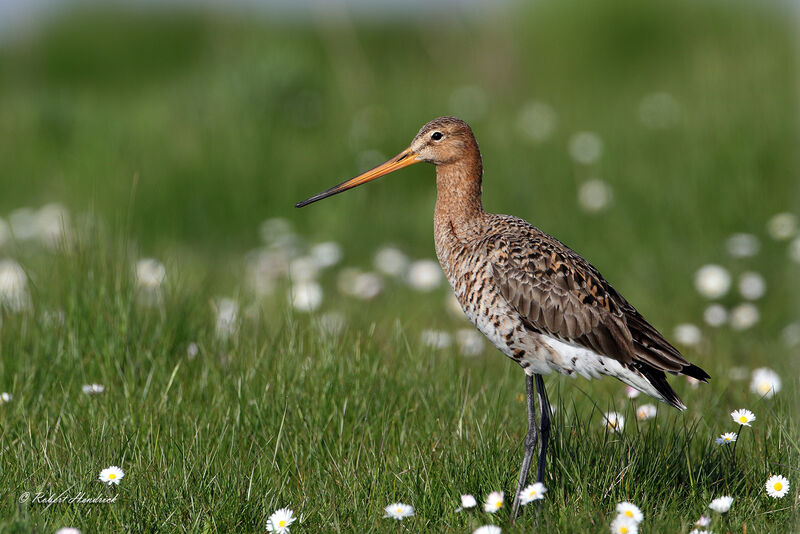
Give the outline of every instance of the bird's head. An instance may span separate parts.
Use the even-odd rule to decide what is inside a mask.
[[[427,162],[436,165],[446,165],[455,163],[477,153],[477,144],[471,129],[464,121],[453,117],[440,117],[423,126],[407,148],[397,155],[384,163],[360,175],[296,204],[296,207],[301,207],[344,191],[373,180],[407,166],[421,162]]]

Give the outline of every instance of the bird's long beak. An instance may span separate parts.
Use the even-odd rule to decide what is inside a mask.
[[[295,207],[299,208],[347,190],[357,186],[376,179],[387,174],[421,161],[417,157],[418,155],[409,147],[401,153],[382,164],[358,176],[333,187],[296,204]]]

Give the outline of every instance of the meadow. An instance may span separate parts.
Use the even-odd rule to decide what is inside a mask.
[[[421,17],[351,18],[342,10],[312,12],[308,19],[271,19],[218,13],[75,10],[25,39],[3,42],[0,51],[0,391],[10,395],[0,406],[0,532],[52,532],[69,525],[86,532],[264,532],[269,515],[282,506],[295,510],[294,532],[471,532],[482,524],[498,524],[505,531],[607,532],[619,501],[632,501],[645,512],[640,532],[690,532],[700,515],[712,516],[714,532],[792,532],[800,522],[800,380],[800,284],[798,120],[797,17],[788,5],[703,2],[595,3],[573,0]],[[431,271],[434,170],[423,164],[299,211],[294,203],[358,173],[405,148],[422,123],[448,113],[469,121],[484,153],[484,208],[521,216],[580,252],[693,362],[712,374],[708,386],[669,380],[689,409],[681,414],[663,404],[653,419],[636,417],[646,398],[629,399],[622,383],[548,376],[546,382],[555,413],[545,500],[525,507],[515,525],[507,521],[526,430],[523,374],[514,363],[467,334],[471,326],[451,307],[449,287]],[[732,283],[716,296],[696,287],[698,270],[711,263],[723,267]],[[781,389],[767,398],[749,388],[753,370],[767,366],[781,376]],[[107,504],[30,502],[35,493],[115,498]],[[769,498],[763,485],[771,474],[783,474],[792,484],[785,498]],[[506,506],[493,515],[481,510],[482,500],[493,490],[506,492]],[[382,516],[392,502],[413,504],[415,515],[400,522]],[[118,487],[103,485],[97,475],[112,464],[126,472]],[[761,296],[739,286],[745,273],[756,273],[766,288]],[[735,425],[729,413],[743,407],[757,414],[751,428]],[[735,497],[729,514],[716,514],[707,505],[722,494]],[[621,432],[608,431],[602,414],[615,410],[626,418]],[[462,493],[476,496],[479,507],[457,512]],[[723,432],[739,432],[736,448],[714,442]],[[83,393],[88,384],[102,384],[103,392]]]

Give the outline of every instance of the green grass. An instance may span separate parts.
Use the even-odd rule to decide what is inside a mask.
[[[506,531],[606,531],[618,500],[632,500],[646,513],[642,532],[687,532],[715,495],[734,495],[732,512],[714,531],[784,532],[800,520],[798,348],[785,346],[779,333],[797,318],[797,265],[788,260],[785,244],[766,237],[765,222],[778,211],[798,211],[796,19],[778,8],[660,2],[644,5],[621,1],[599,6],[588,2],[544,3],[527,11],[497,12],[484,21],[459,15],[437,24],[421,21],[286,25],[210,15],[121,18],[113,12],[86,13],[61,21],[35,39],[0,48],[0,139],[0,199],[0,217],[24,206],[60,201],[72,212],[73,240],[57,252],[27,241],[0,245],[0,257],[17,259],[28,275],[32,307],[23,313],[0,310],[0,389],[15,396],[0,408],[0,532],[50,532],[69,524],[87,531],[260,532],[273,510],[288,505],[304,518],[293,530],[302,532],[467,531],[493,521]],[[692,274],[704,263],[719,262],[735,273],[756,269],[768,281],[759,323],[749,331],[704,328],[705,344],[683,352],[712,375],[712,384],[693,389],[680,378],[671,381],[689,408],[683,415],[663,405],[656,420],[636,423],[631,403],[618,382],[546,378],[556,413],[545,502],[511,527],[506,513],[455,512],[461,493],[513,492],[525,429],[523,373],[493,349],[466,359],[454,349],[433,350],[419,341],[426,327],[452,331],[469,325],[443,312],[447,288],[421,295],[390,279],[382,295],[365,303],[337,294],[336,275],[341,266],[369,267],[376,248],[392,242],[416,258],[432,256],[433,169],[422,166],[300,211],[292,204],[363,169],[358,154],[374,149],[388,156],[402,150],[422,123],[444,113],[466,114],[484,151],[486,209],[523,216],[581,252],[668,337],[678,322],[701,323],[705,303],[692,288]],[[285,279],[270,297],[257,298],[245,282],[244,254],[259,243],[258,224],[276,215],[290,219],[304,241],[337,240],[344,248],[343,264],[321,274],[326,299],[318,313],[304,315],[287,307]],[[520,110],[533,98],[550,103],[559,115],[554,137],[538,145],[526,141],[515,126]],[[659,90],[673,94],[683,109],[677,125],[664,131],[645,130],[636,117],[641,97]],[[148,255],[164,260],[168,274],[162,302],[153,309],[140,304],[133,278],[134,261]],[[782,374],[783,391],[763,401],[727,374],[732,365],[752,369],[766,364]],[[615,190],[612,209],[594,216],[576,209],[577,184],[598,175]],[[597,131],[606,147],[598,165],[573,164],[566,147],[573,132]],[[112,505],[19,503],[22,492],[119,495]],[[712,441],[722,432],[736,430],[728,414],[740,406],[752,409],[759,419],[740,435],[735,461]],[[212,301],[230,295],[240,303],[240,328],[230,339],[217,338]],[[742,230],[758,235],[763,247],[755,258],[736,261],[725,256],[725,237]],[[460,86],[479,86],[486,98],[486,112],[452,108],[451,95]],[[787,475],[793,487],[783,500],[768,499],[762,486],[772,472]],[[415,505],[417,516],[398,525],[383,517],[383,507],[395,500]],[[603,411],[622,411],[629,423],[620,436],[602,430]],[[117,489],[96,482],[99,470],[114,463],[128,473]],[[346,327],[336,335],[322,333],[320,317],[331,310],[345,315]],[[107,387],[101,396],[84,396],[80,386],[96,381]],[[92,35],[114,36],[107,47],[97,47]],[[734,291],[721,301],[729,308],[740,301]],[[186,356],[190,342],[201,347],[196,359]]]

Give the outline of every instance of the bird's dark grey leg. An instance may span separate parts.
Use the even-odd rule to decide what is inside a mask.
[[[541,412],[539,431],[541,440],[537,468],[537,482],[544,482],[544,476],[546,464],[546,455],[550,433],[551,421],[551,408],[546,393],[542,375],[535,375],[537,391],[539,398],[539,405]]]
[[[534,392],[534,376],[526,374],[526,394],[528,417],[528,430],[524,442],[524,455],[517,486],[512,506],[511,517],[512,522],[516,519],[519,508],[520,495],[525,486],[530,466],[537,443],[538,439],[538,428]],[[540,375],[535,375],[538,383],[541,379]],[[540,455],[540,465],[543,470],[541,463],[543,455]],[[549,419],[548,421],[548,430],[549,428]]]

